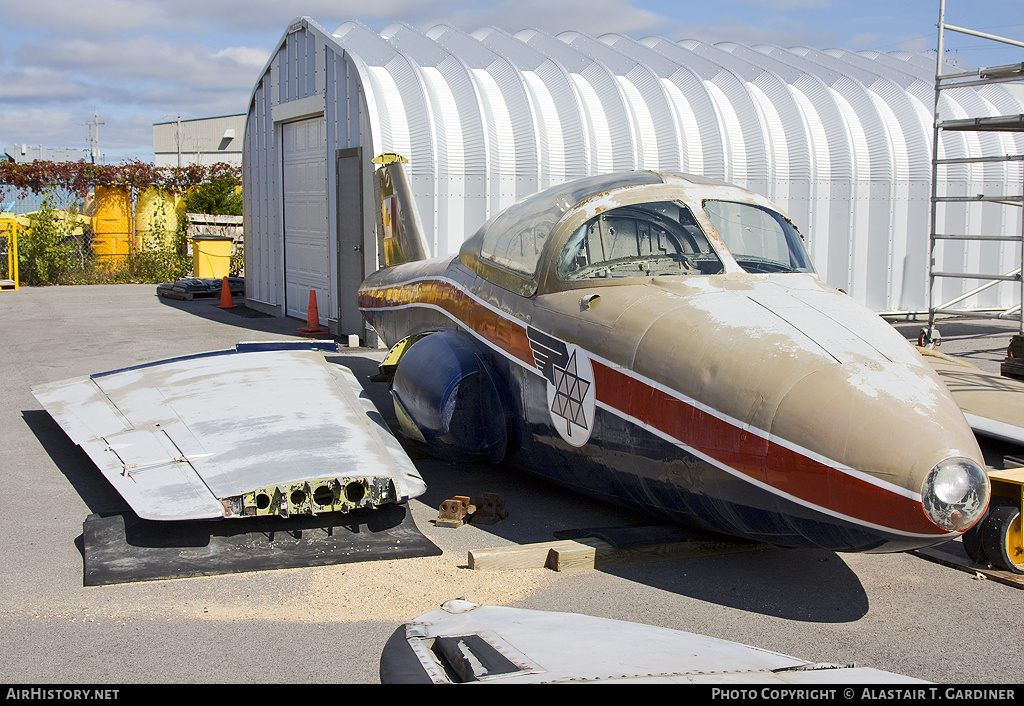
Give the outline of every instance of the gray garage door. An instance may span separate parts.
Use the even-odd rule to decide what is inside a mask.
[[[287,315],[306,320],[310,290],[315,291],[320,322],[325,324],[334,306],[329,293],[327,195],[326,123],[323,117],[283,124],[285,300]]]

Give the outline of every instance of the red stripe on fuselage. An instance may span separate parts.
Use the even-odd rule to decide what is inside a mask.
[[[604,407],[625,416],[734,471],[739,475],[818,509],[905,533],[939,536],[947,534],[927,519],[919,501],[886,489],[737,426],[639,378],[634,372],[592,360],[596,398]],[[524,324],[483,305],[455,283],[441,279],[429,279],[360,291],[359,306],[370,318],[382,310],[419,305],[436,307],[499,350],[537,372]]]
[[[633,373],[592,360],[597,400],[605,406],[617,411],[752,480],[757,481],[805,503],[856,519],[903,532],[941,536],[945,534],[925,516],[920,502],[878,486],[730,423],[636,377]]]

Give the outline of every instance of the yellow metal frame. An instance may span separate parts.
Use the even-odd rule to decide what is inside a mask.
[[[1012,468],[1001,470],[989,470],[988,475],[992,485],[992,497],[1002,497],[1011,500],[1019,507],[1024,508],[1024,468]]]
[[[1017,508],[1021,512],[1011,524],[1003,528],[1003,540],[1006,546],[1006,550],[1014,564],[1021,566],[1020,557],[1024,556],[1024,533],[1022,533],[1022,518],[1024,518],[1024,468],[1020,467],[1001,470],[992,470],[988,472],[991,485],[993,502],[999,499]]]
[[[0,280],[0,291],[17,291],[19,287],[18,258],[18,249],[17,245],[18,233],[17,222],[13,219],[4,219],[0,221],[0,233],[6,235],[7,239],[7,271],[10,276],[9,280]]]

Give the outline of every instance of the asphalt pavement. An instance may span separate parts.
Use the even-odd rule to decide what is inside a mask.
[[[499,466],[451,463],[415,457],[429,490],[409,505],[418,528],[443,551],[439,556],[337,566],[284,569],[99,586],[83,586],[82,524],[88,515],[124,512],[124,503],[31,395],[31,386],[178,356],[230,348],[240,341],[293,339],[304,322],[258,315],[242,306],[219,310],[216,298],[181,301],[159,298],[153,285],[28,288],[0,293],[0,483],[4,497],[0,519],[0,680],[6,684],[321,684],[377,682],[380,651],[397,625],[454,597],[542,610],[567,611],[697,632],[816,661],[872,667],[932,681],[961,684],[1020,683],[1020,654],[1024,639],[1024,594],[1020,588],[909,554],[840,554],[824,551],[772,549],[692,558],[665,558],[562,574],[541,568],[504,572],[481,572],[468,568],[467,551],[551,540],[565,532],[645,522],[638,515],[584,498]],[[963,355],[996,371],[1016,324],[983,321],[941,323],[944,353]],[[495,524],[445,528],[434,525],[444,499],[487,492],[501,493],[509,518]],[[369,382],[383,351],[345,347],[329,361],[349,366],[385,415],[390,414],[386,384]],[[919,321],[896,325],[911,339],[916,339]]]

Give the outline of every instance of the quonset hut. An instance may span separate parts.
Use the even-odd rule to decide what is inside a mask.
[[[348,21],[331,34],[308,18],[297,18],[288,28],[254,88],[247,117],[243,155],[246,297],[251,308],[305,319],[310,291],[316,292],[318,313],[333,333],[366,335],[354,294],[364,276],[378,268],[377,206],[373,196],[373,158],[388,152],[406,157],[419,216],[434,256],[451,255],[487,218],[531,193],[577,177],[618,170],[645,169],[688,172],[735,183],[767,196],[789,213],[805,237],[820,277],[879,312],[927,311],[935,58],[906,52],[880,53],[647,39],[524,30],[514,35],[489,27],[469,34],[445,25],[424,33],[398,23],[379,33]],[[1020,166],[997,164],[941,166],[938,193],[970,195],[997,187],[1005,193],[1022,193]],[[1024,114],[1024,101],[1004,84],[945,91],[941,111],[948,118]],[[983,227],[1020,234],[1020,214],[990,211],[994,204],[966,203],[945,208],[938,230],[978,233]],[[1024,153],[1024,137],[1015,134],[942,134],[938,156],[975,157],[988,148],[1000,153]],[[1020,261],[1018,244],[986,243],[959,246],[954,257],[1007,271]],[[982,295],[1004,299],[1015,295],[1008,286]]]

